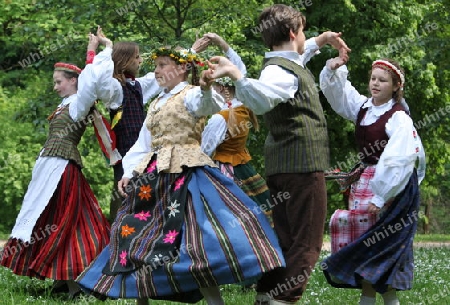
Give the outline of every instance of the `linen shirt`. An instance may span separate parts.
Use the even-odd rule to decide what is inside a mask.
[[[220,106],[215,101],[223,101],[218,93],[213,90],[202,90],[197,86],[192,89],[188,90],[184,99],[184,104],[188,112],[197,117],[205,116],[220,111]],[[123,177],[130,178],[133,176],[133,171],[151,150],[151,133],[144,122],[137,141],[130,149],[122,160],[122,164],[124,171]],[[160,93],[157,99],[151,107],[158,109],[163,106],[167,102],[169,98],[183,90],[188,84],[188,82],[181,82],[171,90],[167,92],[164,90]]]
[[[270,65],[261,71],[261,74],[258,80],[250,78],[243,77],[235,82],[237,99],[244,102],[244,104],[252,110],[255,114],[260,115],[270,111],[280,103],[284,103],[294,96],[298,88],[298,81],[297,76],[276,65]],[[293,51],[273,51],[264,53],[266,58],[277,57],[281,57],[286,58],[304,67],[309,60],[318,52],[319,48],[314,38],[310,38],[305,43],[303,55]]]
[[[374,177],[369,184],[374,195],[371,202],[381,209],[387,201],[393,198],[403,190],[408,182],[415,166],[416,159],[419,159],[418,173],[419,183],[422,181],[425,175],[425,155],[422,143],[420,138],[409,115],[402,111],[396,111],[386,124],[385,130],[389,140],[378,162],[375,166],[375,173]],[[366,115],[361,122],[361,125],[366,126],[376,122],[381,115],[392,108],[394,101],[393,99],[384,104],[377,106],[372,103],[372,98],[368,98],[357,91],[347,79],[348,73],[347,67],[344,65],[334,71],[325,66],[321,72],[320,77],[320,87],[327,100],[335,112],[347,119],[355,123],[357,118],[358,113],[361,107],[368,108]],[[401,102],[408,109],[405,101]]]

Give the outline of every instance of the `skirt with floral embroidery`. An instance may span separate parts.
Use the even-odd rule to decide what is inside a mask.
[[[198,302],[202,297],[198,288],[243,282],[259,277],[266,272],[285,265],[283,257],[275,235],[266,217],[257,206],[233,181],[226,177],[216,168],[205,167],[187,168],[179,174],[158,173],[152,160],[146,173],[130,181],[130,190],[112,226],[111,243],[87,269],[78,277],[77,282],[88,292],[113,298],[141,298],[164,299],[190,303]]]

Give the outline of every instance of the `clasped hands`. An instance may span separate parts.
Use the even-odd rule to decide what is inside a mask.
[[[214,79],[226,76],[229,76],[234,82],[242,77],[241,73],[237,67],[231,63],[232,62],[225,57],[221,56],[213,56],[207,61],[208,69],[202,72],[200,80],[200,86],[205,87],[210,86]],[[346,44],[341,37],[343,33],[337,32],[332,32],[330,31],[322,34],[325,35],[325,42],[333,47],[339,51],[339,56],[333,59],[333,66],[336,68],[344,64],[348,61],[351,50]]]

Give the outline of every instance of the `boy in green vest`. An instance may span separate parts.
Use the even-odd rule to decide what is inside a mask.
[[[327,32],[306,41],[303,31],[305,24],[305,17],[298,11],[286,5],[277,4],[263,10],[260,16],[258,29],[261,33],[264,43],[271,49],[266,54],[259,80],[243,77],[238,68],[224,57],[212,57],[209,64],[210,69],[203,74],[202,80],[206,82],[218,77],[229,76],[235,82],[237,98],[259,115],[263,115],[269,132],[265,144],[265,168],[272,199],[274,228],[278,236],[286,262],[286,268],[280,268],[266,274],[258,281],[256,304],[295,304],[301,297],[305,289],[309,276],[317,261],[322,247],[327,195],[324,174],[324,170],[329,167],[329,153],[327,127],[317,88],[312,73],[304,66],[324,44],[329,44],[339,50],[340,57],[343,62],[347,62],[349,49],[340,37],[341,33]]]

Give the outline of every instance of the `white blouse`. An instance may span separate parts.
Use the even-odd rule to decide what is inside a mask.
[[[280,103],[286,102],[291,98],[293,98],[298,88],[298,81],[297,76],[276,65],[269,65],[261,71],[259,80],[243,77],[235,82],[237,99],[241,101],[257,115],[261,115],[268,112]],[[300,55],[299,53],[292,51],[278,51],[266,52],[265,58],[280,57],[286,58],[304,67],[309,60],[318,52],[319,48],[314,38],[310,38],[305,42],[304,53]],[[318,87],[311,90],[318,90]]]
[[[420,183],[423,179],[425,175],[425,155],[422,143],[410,117],[403,111],[396,111],[386,123],[385,130],[389,138],[388,142],[378,162],[375,166],[375,174],[369,185],[374,195],[371,202],[378,207],[382,208],[386,202],[400,193],[405,187],[413,171],[417,159],[419,160],[418,173]],[[331,70],[325,66],[321,72],[320,77],[320,88],[330,104],[334,111],[343,117],[356,123],[358,113],[361,107],[367,108],[366,115],[361,122],[361,125],[366,126],[376,122],[383,114],[391,109],[394,104],[394,99],[380,106],[376,106],[372,103],[372,99],[360,94],[351,84],[347,79],[348,71],[345,65],[335,70]],[[406,102],[401,102],[407,107]]]
[[[220,106],[214,101],[223,101],[218,93],[213,90],[201,90],[199,86],[196,86],[189,90],[188,90],[184,100],[184,104],[188,112],[197,117],[202,117],[220,111]],[[122,160],[122,164],[124,171],[123,177],[131,178],[133,175],[133,171],[135,168],[148,153],[151,152],[151,134],[146,125],[145,121],[140,131],[138,139],[134,145],[130,149]],[[158,109],[163,106],[167,102],[169,98],[183,90],[188,84],[188,82],[181,82],[171,90],[168,92],[162,91],[155,102],[155,109]]]
[[[209,120],[202,133],[202,137],[201,148],[203,152],[209,156],[211,156],[219,145],[225,140],[227,129],[228,131],[227,122],[221,114],[213,114]],[[231,102],[231,108],[239,107],[243,105],[243,103],[239,101],[234,97]],[[228,109],[228,105],[225,103],[221,108],[223,110]]]
[[[222,115],[218,114],[213,114],[209,120],[202,133],[202,137],[201,146],[202,151],[209,156],[212,156],[217,147],[225,140],[227,129],[227,123]],[[244,77],[247,73],[246,67],[241,58],[230,46],[226,53],[226,57],[237,67]],[[233,108],[238,107],[244,104],[235,98],[232,98],[230,107],[227,103],[220,104],[221,110],[225,110],[229,108],[229,107]]]
[[[32,170],[32,177],[30,182],[22,204],[21,209],[17,218],[10,237],[19,239],[25,242],[30,242],[31,238],[32,230],[39,217],[46,207],[54,193],[69,161],[60,157],[54,156],[39,156]],[[78,89],[77,93],[63,99],[57,108],[69,105],[69,116],[76,122],[85,120],[90,110],[96,99],[92,92],[95,91],[95,82],[91,81],[94,75],[100,74],[105,75],[112,70],[99,71],[92,65],[88,65],[80,74],[78,80]],[[102,78],[98,76],[98,82],[103,82]]]
[[[92,64],[87,65],[83,71],[87,70],[85,77],[83,79],[79,79],[78,88],[83,94],[82,101],[95,100],[101,100],[108,109],[116,109],[122,105],[123,99],[123,91],[121,83],[117,79],[113,77],[114,65],[111,57],[112,49],[107,47],[95,56]],[[141,86],[142,90],[144,104],[146,104],[150,99],[158,94],[162,89],[158,84],[152,71],[144,76],[136,79]],[[88,105],[79,104],[76,111],[84,112],[84,107],[90,107],[89,103]],[[84,86],[92,87],[92,90],[84,90]],[[125,80],[134,86],[134,82],[130,79]]]

